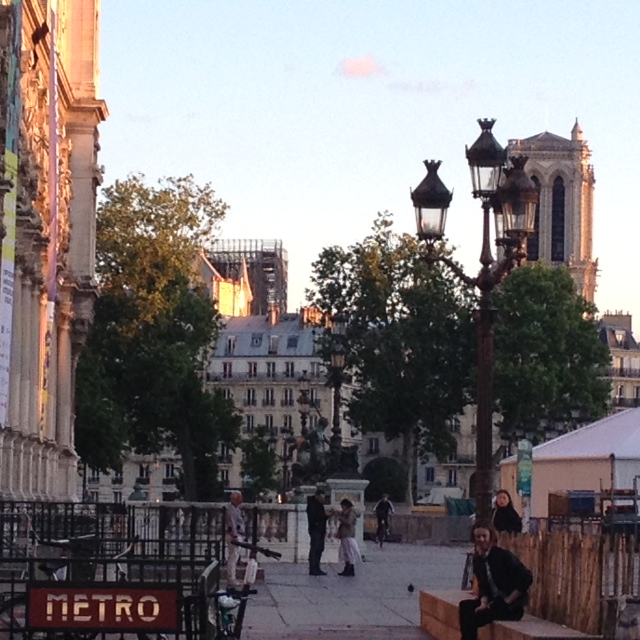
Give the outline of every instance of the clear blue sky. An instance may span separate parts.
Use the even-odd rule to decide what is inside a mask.
[[[101,127],[101,163],[106,164],[106,185],[137,170],[151,179],[193,173],[200,182],[210,182],[231,208],[222,230],[222,238],[281,238],[289,252],[289,307],[294,310],[303,302],[312,263],[325,245],[347,245],[366,236],[377,211],[392,210],[399,230],[414,232],[414,217],[408,191],[424,178],[423,159],[443,159],[440,175],[454,194],[446,233],[469,272],[477,270],[481,234],[480,207],[471,197],[464,147],[477,139],[479,116],[498,119],[493,131],[502,144],[547,130],[567,138],[577,116],[592,150],[596,177],[594,251],[601,267],[596,300],[601,311],[619,309],[632,312],[640,328],[640,302],[637,291],[640,220],[638,205],[638,116],[640,100],[640,2],[563,1],[361,0],[191,0],[182,3],[166,0],[102,0],[100,95],[107,101],[111,116]]]

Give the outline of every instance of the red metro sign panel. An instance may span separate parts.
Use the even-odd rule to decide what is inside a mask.
[[[29,629],[78,629],[102,631],[135,631],[178,632],[180,628],[179,592],[174,588],[131,586],[123,584],[106,587],[64,586],[30,586],[28,590],[27,611],[27,624]]]

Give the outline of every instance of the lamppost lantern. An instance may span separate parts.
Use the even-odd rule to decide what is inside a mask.
[[[495,193],[499,185],[502,171],[506,161],[507,152],[498,142],[491,131],[496,119],[477,119],[481,129],[481,134],[471,147],[466,148],[466,155],[471,172],[473,191],[473,196],[477,198],[488,199]]]
[[[415,210],[417,229],[418,239],[432,242],[439,240],[444,236],[447,212],[452,199],[453,193],[448,190],[437,173],[442,161],[429,160],[424,162],[427,169],[427,175],[415,190],[411,191],[411,197]]]
[[[347,316],[341,313],[338,313],[332,316],[331,332],[333,335],[337,335],[342,336],[346,335],[347,321]]]
[[[535,184],[524,170],[528,158],[524,156],[514,156],[510,158],[512,166],[504,183],[498,190],[498,197],[500,201],[504,218],[504,231],[507,236],[520,239],[534,232],[535,226],[535,213],[539,197],[538,190]]]
[[[346,355],[344,346],[338,342],[333,348],[331,354],[331,366],[336,370],[342,371],[345,367],[346,361]]]

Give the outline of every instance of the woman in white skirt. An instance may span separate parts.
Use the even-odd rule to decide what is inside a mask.
[[[339,503],[343,510],[338,514],[339,526],[336,536],[340,539],[339,556],[338,554],[339,561],[344,562],[345,566],[342,572],[337,574],[341,576],[355,576],[355,563],[361,560],[360,552],[358,546],[355,536],[355,532],[357,516],[352,502],[345,498]]]

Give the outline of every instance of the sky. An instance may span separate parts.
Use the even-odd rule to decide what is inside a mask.
[[[471,195],[471,182],[464,151],[479,136],[478,118],[495,118],[494,134],[504,147],[510,138],[525,138],[546,130],[567,138],[577,117],[590,147],[595,172],[594,255],[600,261],[596,300],[600,312],[619,310],[633,314],[640,328],[640,301],[634,281],[639,274],[640,230],[635,173],[640,97],[640,2],[457,0],[261,0],[101,0],[100,96],[106,100],[110,116],[100,127],[100,163],[106,165],[105,185],[139,171],[152,183],[161,177],[193,174],[199,183],[210,182],[219,197],[231,206],[221,230],[221,238],[282,239],[289,256],[289,310],[302,306],[313,262],[325,246],[348,246],[365,238],[378,211],[392,211],[397,231],[415,233],[415,218],[409,192],[425,177],[424,159],[442,159],[439,175],[454,195],[447,222],[447,236],[469,274],[477,272],[481,241],[481,208]]]

